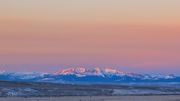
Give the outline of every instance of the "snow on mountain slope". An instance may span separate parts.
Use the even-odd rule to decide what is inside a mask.
[[[82,74],[88,71],[87,70],[86,68],[79,67],[75,67],[77,68],[71,68],[65,69],[55,74],[60,75],[64,75],[77,74]]]
[[[130,73],[122,72],[122,71],[110,68],[98,68],[100,67],[92,68],[87,69],[89,68],[78,67],[74,67],[76,68],[71,68],[63,70],[55,74],[58,75],[75,75],[80,76],[78,75],[84,76],[82,75],[87,76],[103,76],[104,77],[106,75],[127,75]]]

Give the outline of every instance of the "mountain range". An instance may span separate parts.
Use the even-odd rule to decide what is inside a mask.
[[[166,82],[171,83],[180,82],[180,76],[174,75],[173,74],[167,75],[157,75],[141,74],[125,72],[116,69],[110,68],[97,68],[99,67],[93,68],[76,67],[74,68],[70,68],[59,71],[53,74],[43,73],[15,73],[1,72],[0,75],[0,80],[13,81],[32,82],[47,82],[54,83],[81,84],[110,84],[129,83],[168,83]]]

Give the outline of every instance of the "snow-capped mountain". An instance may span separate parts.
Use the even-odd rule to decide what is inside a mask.
[[[158,82],[171,82],[169,83],[176,82],[180,82],[180,77],[170,74],[172,75],[151,75],[145,74],[147,75],[142,74],[130,73],[115,69],[111,68],[98,68],[100,67],[92,68],[77,67],[73,68],[70,68],[62,70],[54,74],[50,74],[34,73],[11,73],[1,72],[0,75],[0,80],[14,81],[33,82],[43,82],[62,83],[72,83],[91,84],[104,83],[102,84],[108,83],[106,84],[113,83],[111,84],[117,83],[115,84],[122,83],[140,83],[140,82],[144,83],[149,82],[147,83]]]
[[[93,68],[87,69],[89,68],[78,67],[74,67],[76,68],[71,68],[63,70],[55,74],[58,75],[69,75],[84,76],[101,76],[103,77],[107,75],[126,75],[129,73],[122,72],[122,71],[110,68],[98,68],[100,67]]]

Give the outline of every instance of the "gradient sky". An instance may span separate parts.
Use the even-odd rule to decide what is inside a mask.
[[[180,0],[0,0],[0,71],[16,71],[20,72],[25,71],[53,72],[60,69],[70,66],[84,66],[91,67],[95,66],[106,67],[113,67],[132,72],[153,73],[175,73],[180,74]]]

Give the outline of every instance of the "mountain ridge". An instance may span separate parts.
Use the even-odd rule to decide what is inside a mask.
[[[180,82],[180,76],[172,75],[174,74],[166,75],[158,75],[140,74],[134,73],[124,72],[120,70],[112,68],[101,68],[97,67],[93,68],[75,67],[73,68],[69,68],[61,70],[53,74],[43,73],[13,73],[1,72],[0,75],[0,80],[14,81],[33,82],[45,82],[60,83],[64,83],[77,84],[75,83],[82,84],[100,84],[98,83],[107,84],[111,84],[118,83],[116,84],[123,83],[133,83],[152,82],[154,83],[159,82],[167,82],[171,83],[176,82]]]
[[[98,68],[100,67],[91,68],[77,67],[73,68],[70,68],[62,70],[55,74],[58,75],[73,75],[71,74],[78,75],[91,75],[104,76],[106,74],[119,75],[123,75],[127,74],[127,72],[123,72],[119,70],[111,68],[106,68],[108,67],[104,68]]]

